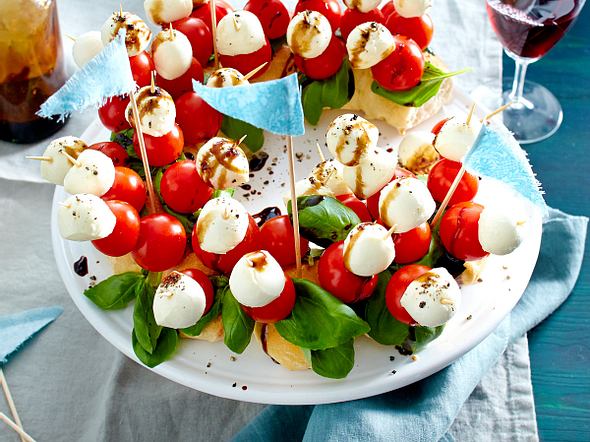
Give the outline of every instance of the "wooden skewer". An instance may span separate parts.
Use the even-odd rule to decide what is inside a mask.
[[[75,158],[73,157],[64,150],[62,149],[58,151],[58,152],[66,157],[73,165],[77,167],[81,167],[81,163]]]
[[[488,121],[489,120],[498,114],[499,114],[510,107],[511,105],[512,107],[513,102],[510,102],[506,104],[502,106],[501,106],[489,114],[485,116],[482,122]]]
[[[392,236],[394,232],[397,227],[397,225],[394,225],[390,227],[384,236],[383,240],[386,240]]]
[[[37,156],[31,155],[24,158],[32,160],[43,161],[52,162],[53,160],[53,158],[49,156]]]
[[[466,121],[467,126],[469,126],[473,115],[475,110],[476,105],[477,104],[473,103],[467,116]]]
[[[123,11],[124,13],[123,9],[122,2],[120,2],[120,11],[119,9],[120,16],[123,16]]]
[[[247,135],[246,133],[245,135],[243,135],[240,139],[235,142],[235,146],[237,147],[238,146],[246,139]]]
[[[4,422],[18,434],[23,442],[35,442],[35,440],[14,422],[5,415],[4,413],[0,412],[0,420]]]
[[[251,71],[245,75],[243,79],[245,80],[249,80],[251,78],[255,75],[269,63],[267,62],[265,62],[259,66]]]
[[[447,298],[441,298],[440,301],[441,304],[446,305],[453,305],[455,304],[451,299]]]
[[[217,47],[216,38],[216,34],[217,30],[216,29],[217,25],[216,14],[216,4],[215,0],[211,0],[209,1],[211,20],[211,30],[213,43],[214,63],[214,68],[217,69],[219,68],[219,57]]]
[[[234,26],[234,28],[237,32],[238,30],[239,32],[240,26],[237,21],[236,18],[236,17],[233,13],[232,15],[233,22]]]
[[[156,83],[155,80],[156,76],[156,72],[154,69],[152,72],[151,70],[151,75],[150,90],[151,94],[154,94],[155,92]]]
[[[175,37],[175,36],[174,32],[173,27],[171,22],[169,25],[169,36],[171,41],[174,41]]]
[[[0,384],[2,387],[6,400],[15,423],[20,429],[24,431],[23,428],[22,422],[19,416],[10,391],[5,377],[2,368],[0,368]],[[20,437],[21,437],[21,441],[25,442],[25,438],[19,433]]]
[[[65,34],[66,37],[71,40],[75,42],[77,40],[76,37],[73,36],[69,34]]]
[[[326,161],[321,147],[319,143],[320,142],[316,142],[316,146],[321,162],[325,162]]]
[[[58,202],[57,204],[62,207],[67,208],[71,208],[71,205],[64,202]]]
[[[287,136],[287,153],[289,161],[289,168],[290,190],[292,214],[295,249],[297,276],[300,278],[302,274],[301,253],[300,244],[301,240],[300,238],[298,209],[295,185],[295,161],[293,149],[292,136]]]

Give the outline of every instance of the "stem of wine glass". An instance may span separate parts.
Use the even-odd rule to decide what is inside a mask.
[[[523,92],[526,74],[528,65],[529,65],[530,61],[522,59],[521,57],[511,56],[515,62],[515,72],[513,82],[512,89],[509,95],[510,100],[514,102],[517,105],[524,105]]]

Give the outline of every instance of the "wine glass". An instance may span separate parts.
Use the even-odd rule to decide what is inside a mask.
[[[574,22],[583,7],[585,0],[486,0],[488,15],[494,30],[509,57],[515,60],[516,66],[512,89],[503,93],[503,103],[513,102],[511,106],[503,112],[504,125],[514,133],[515,138],[522,144],[534,143],[550,137],[558,130],[563,118],[563,113],[558,100],[550,91],[541,85],[525,80],[528,65],[540,59],[561,39]]]

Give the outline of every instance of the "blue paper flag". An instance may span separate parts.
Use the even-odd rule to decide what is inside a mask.
[[[499,180],[507,184],[527,199],[545,211],[547,207],[542,194],[541,185],[537,180],[525,153],[508,132],[502,133],[493,129],[486,123],[482,127],[476,141],[463,160],[466,169],[481,175]]]
[[[79,70],[73,74],[63,87],[45,101],[37,113],[40,117],[49,118],[55,115],[59,115],[61,120],[72,113],[92,106],[97,107],[102,105],[111,97],[128,93],[135,89],[136,85],[133,79],[125,43],[125,30],[121,30],[115,39],[103,48],[98,54]]]
[[[297,136],[305,134],[304,121],[300,90],[296,74],[292,74],[281,79],[232,87],[218,88],[207,87],[193,80],[194,91],[213,108],[226,115],[246,122],[260,128],[276,134]]]
[[[34,309],[15,314],[0,317],[0,367],[7,363],[9,357],[21,349],[24,344],[38,332],[57,318],[63,312],[63,308],[56,306],[52,307]]]

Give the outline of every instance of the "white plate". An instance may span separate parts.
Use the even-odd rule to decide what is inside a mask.
[[[309,370],[292,372],[274,363],[265,355],[254,337],[244,353],[236,356],[221,343],[182,340],[179,350],[172,359],[156,367],[152,371],[181,384],[217,396],[251,402],[278,404],[321,404],[363,398],[400,388],[437,372],[471,349],[489,335],[519,300],[528,283],[538,256],[541,236],[541,218],[535,211],[527,239],[513,254],[505,257],[490,257],[482,275],[483,282],[463,288],[463,302],[455,317],[450,321],[441,336],[420,352],[417,362],[401,355],[392,347],[380,345],[365,337],[357,339],[355,367],[343,381],[323,378]],[[117,312],[103,312],[83,295],[93,275],[100,281],[112,273],[109,261],[89,244],[62,240],[57,230],[55,209],[52,214],[52,238],[55,257],[60,274],[75,304],[100,334],[127,356],[138,362],[131,345],[132,307]],[[264,149],[271,155],[266,166],[251,179],[252,187],[263,194],[244,199],[245,191],[238,189],[235,196],[242,200],[252,213],[268,206],[283,206],[281,195],[287,192],[287,162],[284,139],[268,135]],[[318,127],[308,127],[306,135],[294,140],[295,150],[298,154],[297,171],[299,177],[304,177],[318,160],[315,142],[324,143],[325,126],[341,111],[325,111]],[[443,115],[464,115],[471,101],[457,91],[454,102],[420,127],[428,131]],[[483,180],[477,200],[483,202],[510,196],[512,192],[499,183]],[[108,139],[108,132],[96,120],[81,137],[90,144]],[[380,146],[396,145],[399,140],[398,132],[381,122],[376,122],[381,130]],[[89,275],[80,278],[73,270],[73,263],[82,256],[88,257]],[[57,187],[54,196],[54,205],[67,196],[62,187]]]

